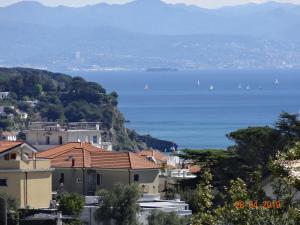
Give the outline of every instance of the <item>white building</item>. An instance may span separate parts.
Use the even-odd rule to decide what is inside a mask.
[[[17,139],[17,134],[16,132],[2,131],[4,132],[0,132],[0,138],[1,140],[12,141],[16,141]]]
[[[300,180],[300,160],[295,160],[291,161],[286,161],[284,165],[289,171],[289,175],[292,177],[297,178],[295,179]],[[265,178],[262,183],[263,189],[268,197],[275,200],[277,196],[275,195],[272,183],[274,183],[270,175],[269,177]],[[295,188],[292,189],[294,199],[299,201],[300,199],[300,191],[299,191]]]
[[[27,104],[28,104],[33,108],[35,108],[39,102],[38,100],[29,100],[25,101],[22,101]]]
[[[9,94],[9,92],[0,92],[0,100],[7,98]]]
[[[57,123],[41,122],[36,123],[32,123],[29,125],[29,129],[25,131],[26,137],[26,142],[32,145],[39,150],[45,150],[64,144],[71,142],[87,142],[92,144],[97,147],[112,151],[112,144],[109,142],[102,142],[101,136],[100,123],[90,123],[86,122],[70,123],[62,125]]]

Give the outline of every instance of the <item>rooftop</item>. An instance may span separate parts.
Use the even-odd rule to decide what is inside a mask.
[[[0,141],[0,154],[10,150],[17,147],[21,146],[21,145],[25,143],[21,141]]]
[[[70,143],[60,146],[38,153],[35,157],[50,159],[51,161],[51,166],[55,168],[88,168],[111,169],[154,169],[158,168],[158,166],[144,158],[135,153],[129,152],[108,152],[102,149],[93,146],[89,143]]]
[[[147,150],[143,150],[139,152],[138,151],[138,155],[139,155],[145,158],[154,157],[156,161],[157,160],[162,161],[167,161],[168,157],[168,156],[157,150],[151,149]]]

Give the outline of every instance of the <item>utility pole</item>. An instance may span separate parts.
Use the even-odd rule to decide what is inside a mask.
[[[7,225],[7,203],[6,199],[0,196],[0,224]]]

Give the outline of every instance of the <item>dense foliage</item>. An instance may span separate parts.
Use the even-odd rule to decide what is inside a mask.
[[[101,122],[104,133],[103,135],[104,141],[112,141],[114,149],[119,150],[128,150],[141,149],[155,145],[159,149],[170,148],[174,143],[161,141],[147,136],[139,136],[136,132],[126,129],[124,125],[124,118],[117,108],[118,102],[118,96],[116,92],[109,93],[100,85],[94,82],[89,82],[80,77],[72,77],[64,74],[32,69],[18,68],[9,69],[5,68],[0,68],[0,92],[10,92],[8,98],[0,101],[0,106],[6,106],[6,115],[0,115],[0,130],[23,130],[29,121],[52,121],[75,122]],[[28,113],[28,119],[21,119],[20,111]],[[36,106],[32,106],[31,101],[37,101]]]
[[[183,225],[188,224],[188,218],[182,217],[177,216],[177,214],[173,212],[172,213],[168,213],[158,210],[153,210],[149,216],[148,217],[148,225]]]
[[[101,190],[97,193],[101,198],[100,208],[95,212],[95,217],[98,221],[102,221],[105,224],[109,224],[112,219],[116,225],[138,225],[137,216],[138,211],[139,213],[139,207],[137,201],[140,197],[138,185],[133,184],[129,185],[124,186],[118,185],[111,191]]]
[[[300,189],[300,182],[296,175],[292,172],[294,160],[300,160],[300,122],[297,115],[292,115],[284,112],[276,123],[275,127],[252,127],[238,130],[229,134],[228,137],[236,143],[226,150],[186,150],[181,157],[198,164],[202,167],[200,176],[192,181],[186,182],[182,182],[183,190],[183,198],[191,203],[194,214],[192,221],[192,225],[250,225],[254,224],[265,225],[293,225],[300,224],[300,216],[299,212],[300,202],[295,195]],[[263,207],[264,201],[271,200],[265,193],[266,184],[273,189],[273,200],[280,201],[279,208],[274,207],[268,208]],[[243,201],[243,207],[237,207],[237,202]],[[251,207],[254,199],[258,207]],[[187,191],[191,194],[186,195]]]
[[[84,198],[81,196],[75,193],[63,193],[59,195],[57,199],[59,204],[58,210],[62,212],[65,215],[71,215],[78,216],[81,212],[83,210],[84,204]]]
[[[17,209],[17,205],[18,203],[16,199],[9,195],[5,192],[0,191],[0,198],[5,199],[6,203],[7,210],[6,208],[7,216],[7,224],[10,225],[18,225],[19,219],[19,214]],[[3,203],[5,202],[1,201],[1,206],[0,209],[2,209],[2,207],[6,207],[4,205]],[[1,217],[1,213],[2,213],[1,211],[0,215]],[[4,218],[0,218],[2,219]],[[0,221],[1,223],[1,220]]]

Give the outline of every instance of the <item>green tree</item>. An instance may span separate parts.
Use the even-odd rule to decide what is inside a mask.
[[[95,217],[98,221],[102,221],[106,224],[109,224],[110,220],[114,220],[117,225],[136,225],[138,224],[136,215],[139,211],[139,207],[137,201],[140,197],[138,185],[133,184],[124,186],[118,185],[111,191],[107,191],[103,190],[97,193],[102,199],[99,209],[95,213]]]
[[[236,143],[229,149],[233,151],[246,163],[256,169],[260,164],[264,170],[267,168],[270,158],[274,158],[278,150],[280,150],[284,147],[282,139],[281,133],[274,129],[270,127],[250,127],[245,129],[241,129],[230,133],[228,137]]]
[[[300,140],[300,122],[298,119],[298,115],[294,114],[290,114],[286,112],[285,112],[281,114],[277,122],[276,123],[276,128],[282,135],[285,139],[285,146],[288,148],[292,146],[295,142]]]
[[[211,181],[212,181],[212,175],[209,169],[205,168],[201,170],[203,171],[203,172],[201,176],[201,182],[197,185],[196,192],[196,197],[197,201],[196,212],[193,216],[191,220],[191,224],[194,225],[212,225],[216,224],[216,218],[214,215],[213,208],[212,210],[213,204],[213,197]]]
[[[160,210],[153,210],[147,219],[148,221],[148,225],[183,225],[188,224],[188,218],[182,217],[177,216],[176,213],[172,212],[173,213],[167,213]]]
[[[84,204],[84,198],[78,194],[76,193],[63,193],[59,195],[57,199],[59,204],[58,210],[62,212],[63,214],[70,215],[78,216],[81,212],[83,210]]]
[[[18,225],[19,223],[19,215],[17,205],[18,205],[18,201],[16,199],[9,195],[5,192],[0,192],[0,197],[6,199],[7,205],[7,215],[8,225]]]
[[[35,87],[35,93],[36,91],[35,95],[36,97],[40,96],[43,92],[43,88],[41,84],[36,84]]]

